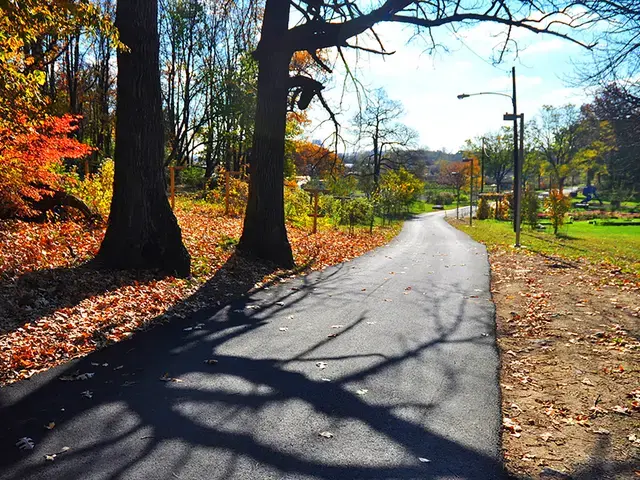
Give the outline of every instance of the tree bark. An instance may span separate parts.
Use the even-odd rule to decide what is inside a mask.
[[[107,231],[96,260],[100,266],[119,269],[158,269],[164,272],[186,277],[190,271],[190,257],[182,242],[181,231],[169,205],[165,190],[163,163],[163,133],[159,65],[159,41],[157,28],[158,0],[119,0],[117,4],[116,21],[121,41],[129,47],[130,52],[117,52],[118,68],[116,116],[116,136],[114,189]]]
[[[262,48],[258,60],[259,69],[258,80],[257,105],[254,136],[250,164],[250,186],[243,233],[237,248],[240,253],[270,261],[284,268],[290,268],[294,266],[293,258],[285,227],[283,180],[287,99],[289,79],[289,66],[291,53],[281,41],[287,31],[289,16],[289,0],[268,0],[265,9],[261,39]]]

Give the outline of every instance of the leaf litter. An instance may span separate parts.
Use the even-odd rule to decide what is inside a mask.
[[[219,276],[219,272],[234,252],[219,246],[225,238],[239,239],[242,228],[242,218],[225,218],[212,206],[187,202],[179,198],[175,210],[182,231],[185,244],[193,260],[192,278],[187,279],[159,278],[152,272],[117,272],[97,271],[81,266],[97,253],[105,231],[105,227],[96,227],[73,221],[62,221],[42,224],[10,220],[0,220],[0,350],[0,385],[9,384],[127,338],[154,324],[182,318],[203,306],[195,300],[188,300],[200,287],[217,274],[223,289],[218,293],[222,300],[226,291],[234,293],[238,282],[232,275]],[[399,231],[398,227],[373,232],[357,231],[352,235],[343,230],[326,229],[312,236],[305,230],[290,225],[286,227],[297,265],[309,265],[308,270],[320,270],[328,266],[348,260],[384,244]],[[199,330],[201,325],[184,326],[186,331]],[[245,268],[255,276],[255,266],[247,264]],[[260,310],[260,305],[247,305],[246,309]],[[275,272],[276,277],[287,272]]]
[[[585,466],[605,435],[608,448],[600,454],[609,462],[628,462],[637,456],[638,446],[627,437],[640,427],[638,401],[633,392],[640,390],[635,372],[640,371],[640,342],[631,332],[636,331],[640,310],[640,278],[615,271],[605,264],[595,265],[582,260],[572,269],[553,269],[546,258],[525,250],[515,253],[511,250],[494,248],[489,256],[492,269],[491,292],[496,305],[497,337],[502,357],[501,382],[504,414],[502,444],[506,466],[513,478],[542,478],[544,471],[578,471]],[[514,404],[520,406],[517,412],[510,407]]]

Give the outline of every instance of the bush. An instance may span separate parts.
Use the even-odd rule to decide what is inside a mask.
[[[495,213],[495,218],[498,220],[506,221],[510,219],[510,204],[508,199],[504,198],[504,199],[497,201],[497,210]]]
[[[51,194],[51,189],[55,190],[62,187],[63,159],[81,159],[92,152],[93,148],[78,142],[71,134],[78,129],[78,117],[66,115],[62,117],[50,117],[42,121],[32,122],[23,131],[15,132],[0,128],[0,138],[3,142],[0,146],[0,218],[33,216],[39,214],[32,209],[32,204]]]
[[[545,206],[552,222],[555,236],[557,234],[559,229],[564,223],[564,218],[571,206],[569,198],[565,197],[561,191],[553,189],[550,193],[549,197],[545,200]]]
[[[114,172],[114,161],[110,159],[106,159],[101,166],[97,174],[91,175],[83,180],[80,180],[76,172],[74,171],[65,175],[63,183],[64,191],[77,197],[84,201],[94,213],[99,215],[105,220],[108,218],[110,209],[113,190]]]
[[[436,204],[445,205],[450,205],[454,202],[455,198],[455,197],[452,193],[448,192],[439,192],[435,195],[434,199],[434,203]]]
[[[362,197],[347,200],[344,205],[344,218],[346,224],[347,222],[352,232],[353,228],[356,224],[366,224],[371,218],[373,214],[373,204],[369,199]]]
[[[522,210],[523,216],[522,220],[533,229],[537,226],[538,222],[538,215],[540,207],[540,204],[537,193],[533,189],[528,189],[524,192],[523,199]]]
[[[319,213],[329,218],[331,222],[335,226],[342,224],[343,210],[343,203],[339,200],[330,195],[319,195]],[[313,208],[311,203],[309,209],[310,213]]]
[[[180,180],[184,185],[190,188],[195,189],[200,189],[204,188],[206,181],[204,175],[205,172],[203,168],[196,167],[192,166],[185,169],[179,172]]]
[[[285,187],[284,192],[284,202],[285,218],[289,221],[297,225],[301,226],[305,225],[309,214],[311,212],[310,195],[296,185],[295,187]]]
[[[477,217],[479,220],[483,220],[488,219],[491,213],[491,208],[489,204],[489,201],[482,197],[481,196],[478,202],[477,213]]]
[[[235,216],[244,214],[248,198],[248,182],[230,175],[229,182],[229,214]],[[224,171],[222,170],[217,176],[218,181],[216,187],[206,193],[205,200],[219,206],[224,210],[226,208],[225,201],[225,188],[226,190]]]

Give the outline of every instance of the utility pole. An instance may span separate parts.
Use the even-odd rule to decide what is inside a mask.
[[[515,67],[512,67],[512,77],[513,93],[511,97],[513,106],[513,115],[505,114],[503,119],[508,121],[513,120],[514,148],[513,146],[514,168],[514,230],[516,237],[515,246],[520,248],[521,212],[521,172],[522,166],[520,160],[520,150],[524,142],[518,143],[518,120],[520,116],[517,112],[517,100]],[[523,114],[522,116],[522,123],[523,121]]]

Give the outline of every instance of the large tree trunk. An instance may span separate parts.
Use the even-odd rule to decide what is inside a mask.
[[[118,74],[117,89],[115,167],[114,190],[107,231],[97,257],[98,263],[109,268],[128,269],[157,269],[172,274],[187,276],[190,271],[190,257],[181,241],[181,231],[170,207],[166,196],[163,166],[163,134],[159,66],[159,42],[157,28],[157,0],[119,0],[117,4],[116,21],[121,41],[130,48],[130,52],[118,52]]]
[[[264,48],[260,48],[257,102],[254,137],[250,163],[250,188],[243,233],[238,246],[239,252],[273,262],[288,269],[294,265],[292,253],[285,227],[283,182],[286,117],[290,53],[281,41],[288,28],[289,8],[289,0],[267,0],[261,34],[261,42]]]

